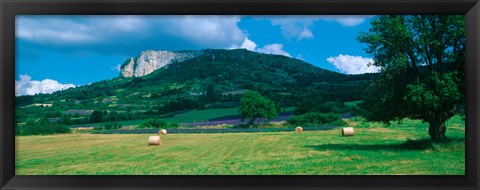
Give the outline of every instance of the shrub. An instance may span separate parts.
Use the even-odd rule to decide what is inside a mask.
[[[112,122],[108,123],[104,125],[104,129],[109,130],[113,130],[111,129],[115,130],[121,128],[122,126],[120,123],[116,122]]]
[[[182,99],[180,99],[176,101],[171,101],[168,103],[159,107],[158,108],[158,113],[161,114],[165,114],[169,113],[183,110],[196,108],[200,106],[195,102],[193,100],[181,98]]]
[[[337,125],[342,123],[343,122],[339,117],[337,114],[329,113],[327,113],[309,112],[302,115],[295,116],[291,118],[286,122],[289,124],[295,126],[304,125],[308,126],[315,125],[321,125],[332,124]]]
[[[65,125],[61,125],[52,123],[42,122],[28,122],[24,125],[17,125],[16,128],[16,135],[20,136],[31,135],[44,135],[60,133],[70,133],[71,129]]]
[[[104,130],[105,128],[105,126],[99,125],[95,126],[94,125],[94,130],[97,131]]]
[[[66,133],[70,133],[71,131],[70,127],[63,125],[54,125],[53,130],[54,128],[55,133],[61,133],[59,134]]]
[[[170,123],[162,120],[156,119],[150,119],[144,122],[139,125],[139,128],[150,128],[159,129],[178,128],[178,125],[174,123]]]
[[[349,110],[345,105],[343,102],[332,101],[322,102],[323,100],[314,101],[309,99],[306,99],[301,102],[299,106],[295,109],[294,114],[297,115],[301,115],[310,112],[331,113],[339,113],[348,112]]]

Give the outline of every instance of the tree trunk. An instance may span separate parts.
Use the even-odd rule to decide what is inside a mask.
[[[438,141],[444,141],[446,137],[445,136],[446,131],[445,122],[432,121],[434,122],[429,122],[430,126],[429,127],[429,134],[433,140]]]

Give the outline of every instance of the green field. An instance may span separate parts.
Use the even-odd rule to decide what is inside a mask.
[[[243,133],[190,134],[170,134],[163,136],[163,146],[147,146],[148,134],[105,135],[87,134],[78,134],[16,137],[16,175],[173,175],[213,175],[217,174],[234,175],[310,174],[317,175],[361,175],[365,174],[420,175],[465,175],[465,162],[464,123],[459,117],[455,117],[447,123],[447,136],[450,140],[444,144],[431,143],[427,131],[427,125],[418,121],[406,120],[399,124],[394,124],[388,127],[373,123],[362,123],[356,120],[351,121],[351,125],[356,125],[355,137],[341,137],[340,128],[326,131],[306,131],[302,135],[291,132]]]
[[[205,121],[206,120],[225,116],[232,115],[237,115],[238,113],[238,108],[213,108],[215,109],[195,110],[174,116],[176,117],[168,118],[163,119],[168,122],[177,123],[189,123]]]
[[[162,118],[160,119],[168,122],[177,123],[191,123],[204,121],[224,116],[230,115],[234,115],[238,114],[238,108],[216,108],[212,109],[198,110],[193,110],[178,114],[172,117]],[[121,125],[126,126],[136,126],[149,119],[137,119],[139,120],[118,121]],[[72,125],[72,127],[79,126],[101,126],[106,124],[110,122],[103,122],[101,123],[97,123],[78,125]],[[285,110],[289,111],[294,108],[288,108]]]
[[[162,118],[160,119],[172,123],[190,123],[206,121],[210,119],[218,118],[220,117],[232,115],[238,115],[238,106],[233,108],[218,108],[199,110],[193,110],[178,114],[172,117]],[[137,119],[139,120],[118,121],[121,125],[126,126],[136,126],[149,119]],[[85,126],[102,126],[110,122],[104,122],[100,123],[96,123],[79,125],[72,125],[72,127]],[[293,111],[296,107],[286,107],[284,111]]]
[[[352,107],[357,105],[362,102],[364,101],[362,100],[359,100],[355,101],[345,102],[345,105],[348,107]]]

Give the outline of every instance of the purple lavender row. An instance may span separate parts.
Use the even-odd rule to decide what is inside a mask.
[[[220,120],[204,122],[192,123],[181,123],[178,125],[185,126],[194,127],[203,126],[222,125],[222,124],[233,125],[243,124],[247,124],[246,120],[242,122],[241,119],[231,119],[229,120]],[[291,115],[285,115],[269,121],[276,122],[285,121],[291,117]],[[263,119],[262,122],[267,122],[267,120]]]

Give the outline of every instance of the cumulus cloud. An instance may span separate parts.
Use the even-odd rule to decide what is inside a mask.
[[[119,72],[121,71],[121,64],[117,64],[116,66],[112,66],[111,69]]]
[[[67,52],[90,52],[105,54],[116,54],[130,56],[146,49],[158,49],[171,50],[217,48],[241,47],[253,49],[251,44],[244,44],[247,35],[238,25],[241,20],[242,16],[162,15],[157,16],[143,15],[108,15],[82,16],[70,15],[66,16],[30,15],[17,16],[15,34],[17,39],[28,48],[22,48],[20,52],[33,52],[39,49],[46,49]],[[315,34],[312,28],[317,20],[323,20],[337,22],[345,26],[356,26],[372,16],[296,16],[268,16],[260,19],[267,19],[275,26],[279,26],[284,37],[300,40],[313,38]]]
[[[20,16],[16,21],[16,37],[27,40],[39,43],[59,44],[70,43],[76,43],[83,44],[100,42],[109,37],[111,33],[134,32],[137,27],[143,27],[142,20],[134,16],[117,16],[113,17],[103,16],[34,16]]]
[[[41,81],[31,80],[31,77],[28,75],[20,75],[20,79],[19,81],[15,81],[15,92],[16,96],[25,95],[33,95],[41,93],[46,94],[44,93],[49,94],[57,91],[75,87],[75,85],[71,84],[62,84],[57,81],[49,79],[45,79]]]
[[[341,54],[335,57],[331,57],[327,58],[327,61],[334,65],[334,66],[342,72],[348,74],[355,74],[372,73],[376,73],[380,71],[380,67],[373,66],[374,60],[371,58],[364,58],[360,56],[343,55]]]
[[[186,16],[182,15],[178,16],[172,15],[150,16],[109,15],[95,16],[71,16],[19,16],[16,20],[16,38],[26,43],[31,47],[39,49],[51,49],[64,52],[66,51],[75,52],[90,52],[108,54],[117,54],[131,56],[132,53],[137,53],[146,49],[156,49],[175,50],[192,49],[215,48],[227,48],[235,45],[239,46],[242,43],[246,36],[242,30],[237,25],[240,20],[240,16]]]
[[[247,37],[245,37],[245,38],[241,45],[240,46],[236,45],[234,45],[229,49],[235,49],[239,48],[246,49],[252,51],[254,51],[260,53],[268,54],[283,55],[288,57],[292,57],[290,54],[283,49],[284,48],[283,44],[276,43],[272,44],[268,44],[260,48],[257,48],[257,44],[253,41],[251,40]]]
[[[331,21],[336,22],[342,25],[347,27],[351,27],[356,26],[363,23],[366,19],[374,17],[370,15],[332,15],[330,16],[324,16],[318,17],[321,19],[327,21]]]
[[[297,40],[313,38],[314,36],[311,27],[313,27],[316,21],[322,20],[327,21],[336,22],[342,25],[347,27],[351,27],[356,26],[362,23],[367,19],[374,16],[366,15],[331,15],[327,16],[276,16],[270,19],[272,26],[279,26],[285,38],[289,39],[292,38],[296,38]]]
[[[243,42],[240,47],[241,48],[243,48],[251,51],[255,51],[257,46],[256,43],[249,39],[247,38],[249,37],[245,37],[244,41]]]
[[[298,53],[296,57],[295,55],[295,58],[300,60],[304,60],[304,59],[303,55],[299,54]]]
[[[272,25],[276,26],[280,26],[283,36],[289,39],[292,38],[297,38],[297,40],[312,38],[314,37],[312,32],[310,28],[317,19],[317,18],[313,17],[297,16],[281,16],[271,19],[271,21]]]
[[[217,44],[222,45],[225,47],[240,43],[244,40],[245,36],[242,30],[238,27],[237,23],[241,20],[239,16],[181,16],[177,18],[172,19],[171,21],[165,29],[173,35],[188,39],[197,43],[202,44]]]
[[[283,44],[280,44],[277,43],[273,44],[269,44],[264,46],[264,47],[257,49],[257,52],[268,54],[270,54],[283,55],[288,57],[292,57],[289,53],[284,50],[283,49]]]

